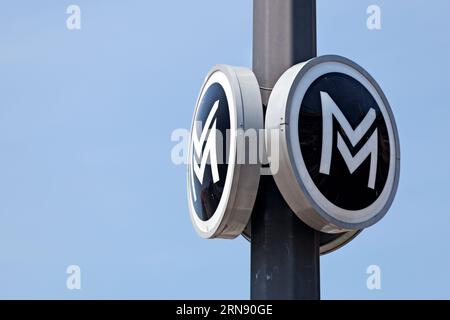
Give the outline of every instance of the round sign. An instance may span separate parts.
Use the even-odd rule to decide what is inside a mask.
[[[349,60],[338,56],[322,56],[297,65],[288,70],[278,81],[271,94],[266,115],[266,146],[275,180],[285,199],[297,215],[306,223],[317,230],[327,233],[336,233],[353,230],[361,230],[375,224],[384,216],[391,205],[398,186],[400,166],[399,140],[394,118],[387,99],[374,79],[361,67]],[[274,140],[273,131],[278,132],[279,139]],[[279,146],[278,158],[274,150]]]
[[[190,215],[194,226],[199,235],[205,238],[234,238],[241,234],[250,219],[258,188],[260,175],[260,159],[245,155],[252,153],[254,145],[245,142],[249,135],[259,136],[259,132],[263,127],[263,114],[262,105],[258,83],[253,73],[247,69],[220,65],[213,68],[208,75],[202,88],[196,105],[191,132],[187,180],[188,198]]]

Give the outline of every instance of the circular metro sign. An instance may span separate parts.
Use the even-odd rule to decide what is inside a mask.
[[[280,79],[273,90],[269,102],[266,118],[266,140],[267,150],[275,180],[281,192],[293,211],[306,223],[317,230],[327,233],[336,233],[367,228],[377,222],[384,216],[391,205],[398,186],[400,166],[399,140],[394,118],[387,99],[374,79],[358,65],[347,59],[337,56],[322,56],[297,65],[288,70]],[[274,130],[279,132],[279,139],[274,141],[268,133]],[[273,152],[274,143],[278,143],[280,151],[278,158]],[[279,161],[276,166],[272,161]]]
[[[241,154],[249,151],[247,145],[240,143],[248,130],[260,131],[263,127],[263,116],[262,105],[258,83],[253,73],[247,69],[220,65],[213,68],[209,73],[202,88],[197,102],[192,125],[188,156],[189,158],[187,180],[188,197],[190,216],[197,233],[204,238],[234,238],[241,234],[249,220],[258,189],[260,173],[260,162],[239,161]]]

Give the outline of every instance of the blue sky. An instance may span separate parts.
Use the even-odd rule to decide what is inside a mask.
[[[0,17],[0,298],[36,298],[239,299],[249,298],[249,244],[243,239],[205,241],[196,235],[190,223],[186,199],[185,167],[171,164],[171,132],[177,128],[188,128],[202,80],[211,66],[221,63],[250,67],[252,50],[252,4],[250,0],[141,1],[29,1],[2,1]],[[448,167],[450,154],[450,107],[448,103],[450,56],[450,3],[446,1],[318,0],[318,54],[339,54],[358,62],[375,77],[387,95],[395,114],[401,139],[402,169],[398,195],[387,217],[344,248],[321,259],[322,298],[330,299],[450,298],[450,241],[446,236],[450,223],[450,171]],[[382,30],[370,32],[366,27],[366,9],[371,3],[381,6]],[[374,263],[382,269],[382,290],[371,291],[366,288],[366,268]],[[81,7],[82,30],[70,31],[66,28],[66,7],[75,3]],[[66,285],[66,267],[73,264],[81,266],[81,290],[67,290]]]

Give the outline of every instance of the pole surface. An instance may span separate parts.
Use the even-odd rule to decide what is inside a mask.
[[[284,200],[271,176],[263,176],[251,220],[251,298],[255,300],[276,299],[299,300],[307,299],[311,300],[320,299],[320,233],[305,225],[290,209]],[[253,68],[260,85],[263,104],[265,109],[272,89],[278,79],[289,67],[316,56],[316,0],[254,0],[253,45]]]

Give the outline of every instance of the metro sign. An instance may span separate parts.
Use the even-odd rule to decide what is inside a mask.
[[[386,97],[374,79],[361,67],[349,60],[338,56],[322,56],[292,67],[283,74],[272,91],[266,115],[266,140],[268,156],[272,157],[270,145],[278,142],[280,151],[279,170],[273,170],[274,179],[284,198],[294,212],[307,224],[319,231],[331,234],[361,230],[375,224],[384,216],[391,205],[398,186],[400,163],[400,153],[398,135],[393,115]],[[269,141],[269,130],[280,130],[280,141]]]
[[[252,71],[244,68],[240,68],[223,65],[218,65],[209,72],[203,85],[196,106],[192,126],[189,150],[189,160],[187,178],[189,211],[194,228],[201,237],[208,238],[234,238],[240,235],[248,223],[257,194],[260,176],[260,163],[241,163],[238,159],[242,158],[241,151],[245,156],[245,149],[241,150],[239,145],[240,139],[239,130],[253,130],[258,131],[263,128],[263,114],[261,98],[258,83]]]

